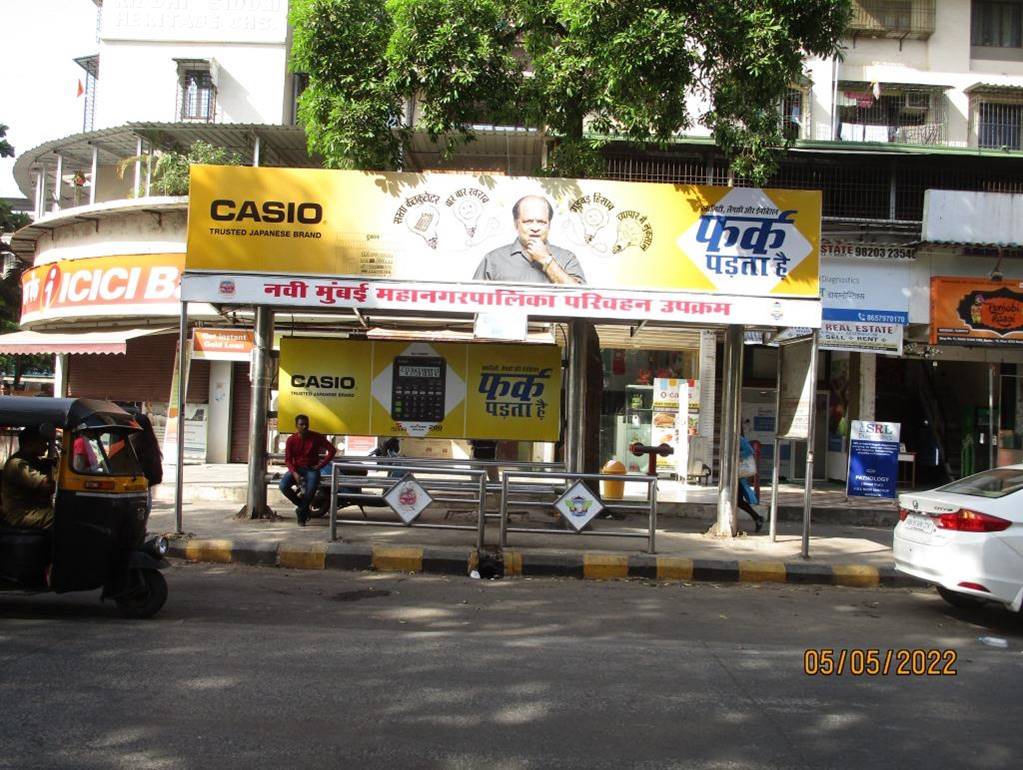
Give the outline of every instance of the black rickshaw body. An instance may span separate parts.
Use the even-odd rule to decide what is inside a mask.
[[[9,429],[34,427],[49,440],[48,460],[55,485],[52,528],[44,529],[13,528],[0,518],[0,587],[63,592],[104,588],[104,596],[120,600],[144,589],[148,571],[163,568],[162,558],[143,552],[150,506],[148,485],[129,437],[141,429],[129,413],[109,402],[91,399],[0,397],[0,425]]]

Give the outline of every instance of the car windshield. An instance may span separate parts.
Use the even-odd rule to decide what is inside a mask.
[[[940,487],[938,491],[989,498],[1000,498],[1023,489],[1023,468],[1013,468],[1003,467],[989,470],[970,476]]]
[[[78,473],[87,474],[121,476],[138,476],[143,474],[134,449],[128,439],[128,432],[99,428],[75,432],[72,446],[71,463],[72,469]]]

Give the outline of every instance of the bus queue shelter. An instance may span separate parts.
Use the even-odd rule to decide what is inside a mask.
[[[248,506],[251,512],[265,507],[266,423],[272,374],[269,369],[275,317],[281,315],[329,325],[332,317],[365,326],[367,316],[397,329],[423,319],[475,322],[483,338],[514,339],[535,323],[564,325],[567,358],[564,374],[564,458],[568,470],[582,471],[585,429],[585,344],[587,323],[716,330],[725,336],[717,529],[730,536],[736,528],[737,451],[744,335],[751,330],[769,340],[797,327],[813,355],[785,359],[805,363],[794,379],[811,383],[820,315],[819,288],[820,192],[813,192],[457,174],[369,173],[327,170],[193,166],[189,204],[188,243],[182,289],[181,339],[187,336],[188,303],[205,301],[223,310],[251,312],[255,328],[252,374]],[[384,435],[420,435],[443,426],[445,416],[424,414],[394,421]],[[370,394],[370,407],[395,413],[395,390]],[[799,438],[798,392],[796,402],[778,410],[790,414],[788,437]],[[359,383],[323,362],[332,377],[356,389]],[[508,273],[486,267],[507,258],[518,261]],[[466,392],[489,390],[482,382],[465,382]],[[185,389],[178,387],[180,421]],[[413,366],[409,370],[424,374],[430,367]],[[466,433],[465,438],[500,438]],[[801,428],[812,433],[812,419]]]

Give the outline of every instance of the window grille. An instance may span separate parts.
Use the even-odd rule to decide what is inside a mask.
[[[1017,150],[1023,149],[1021,145],[1021,127],[1023,127],[1023,103],[991,102],[979,102],[977,110],[977,130],[979,148]]]
[[[852,16],[846,31],[855,36],[884,37],[900,39],[912,38],[919,39],[927,39],[935,31],[935,0],[855,0],[852,4]]]
[[[922,145],[948,145],[948,137],[944,94],[937,91],[880,85],[878,97],[870,84],[847,84],[840,84],[838,113],[835,140],[857,142],[877,142]]]
[[[178,70],[177,102],[175,112],[178,121],[215,123],[217,116],[217,80],[216,63],[211,59],[176,59]]]

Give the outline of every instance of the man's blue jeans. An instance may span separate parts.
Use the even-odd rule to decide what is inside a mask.
[[[310,503],[317,489],[320,479],[320,470],[313,468],[299,467],[296,474],[289,471],[285,472],[280,481],[279,488],[283,495],[298,507],[300,516],[304,517],[308,515]],[[300,496],[293,487],[298,484],[300,479],[304,480],[304,493]]]

